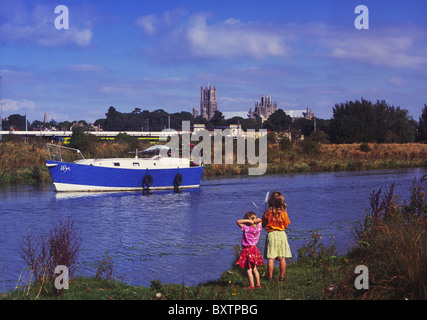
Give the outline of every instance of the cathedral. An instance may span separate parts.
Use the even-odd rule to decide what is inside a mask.
[[[249,117],[253,119],[257,117],[262,117],[266,119],[272,114],[277,111],[277,102],[272,102],[271,97],[271,95],[266,95],[268,96],[263,95],[260,102],[255,102],[254,112],[253,110],[252,112],[252,107],[250,108],[249,113]]]
[[[214,115],[214,114],[218,107],[217,102],[216,87],[212,88],[211,86],[205,88],[201,87],[201,91],[200,112],[202,117],[208,120],[210,120]]]

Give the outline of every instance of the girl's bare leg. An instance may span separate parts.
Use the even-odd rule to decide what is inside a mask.
[[[254,275],[255,275],[256,284],[259,288],[261,286],[260,283],[260,277],[259,272],[256,266],[257,265],[254,265],[253,270]]]
[[[249,278],[250,287],[253,287],[251,288],[255,287],[254,282],[253,272],[252,274],[253,269],[250,266],[247,270],[248,280]]]
[[[284,257],[280,257],[279,259],[280,273],[280,277],[283,278],[285,274],[286,268],[286,258]]]
[[[272,279],[274,266],[274,259],[268,259],[267,268],[268,266],[268,278],[271,279]]]

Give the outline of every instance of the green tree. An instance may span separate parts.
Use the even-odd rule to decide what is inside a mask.
[[[224,125],[224,117],[223,113],[219,111],[215,111],[214,115],[213,116],[210,120],[213,126],[219,126]]]
[[[86,133],[84,128],[79,126],[75,126],[72,131],[72,135],[70,139],[69,147],[78,149],[83,153],[85,153],[90,152],[92,145],[93,142],[97,140],[96,136],[89,134]]]
[[[422,114],[419,119],[418,128],[416,139],[417,142],[426,141],[427,141],[427,104],[425,104],[423,110],[422,109]]]
[[[24,116],[17,114],[13,114],[8,117],[8,119],[9,125],[14,127],[15,131],[16,130],[24,131],[26,127],[25,123],[26,119],[26,116]]]
[[[337,143],[359,143],[363,142],[394,143],[402,143],[414,141],[415,135],[415,123],[408,115],[408,111],[399,107],[390,106],[384,101],[377,101],[375,104],[362,98],[360,101],[352,101],[335,105],[333,112],[333,119],[331,120],[329,133],[332,142]]]
[[[71,129],[70,128],[72,124],[71,122],[67,121],[63,121],[58,124],[58,129],[62,131],[62,130],[66,131]]]
[[[106,118],[104,124],[104,130],[109,131],[123,131],[124,129],[125,122],[121,113],[116,110],[113,106],[110,106],[107,113],[106,114]]]
[[[272,131],[282,131],[287,130],[291,127],[292,123],[292,118],[288,115],[281,109],[279,109],[274,113],[270,116],[263,127]]]

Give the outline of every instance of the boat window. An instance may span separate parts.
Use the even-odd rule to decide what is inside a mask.
[[[139,162],[133,162],[133,166],[140,166]]]
[[[114,166],[120,166],[120,163],[116,162],[115,161]]]

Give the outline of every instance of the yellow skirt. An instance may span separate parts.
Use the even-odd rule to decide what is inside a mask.
[[[265,240],[264,257],[266,259],[273,259],[279,257],[291,258],[292,256],[290,248],[285,231],[272,231],[267,233],[266,242]]]

